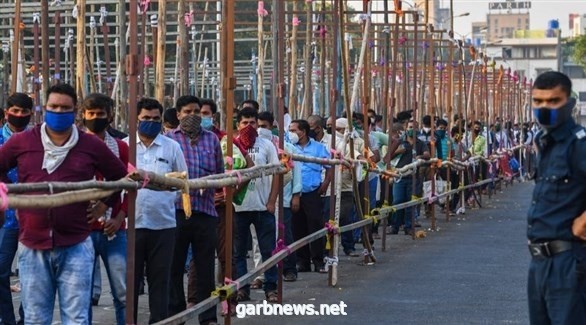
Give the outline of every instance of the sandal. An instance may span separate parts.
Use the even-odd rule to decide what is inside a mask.
[[[253,289],[261,289],[263,286],[263,281],[261,279],[257,278],[250,284],[250,288]]]
[[[266,293],[266,297],[268,302],[271,303],[278,303],[278,294],[276,290],[272,291],[270,291]]]

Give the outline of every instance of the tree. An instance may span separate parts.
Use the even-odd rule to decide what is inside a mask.
[[[586,69],[586,34],[584,34],[576,38],[573,54],[572,56],[575,63],[580,65],[581,66],[585,69]]]

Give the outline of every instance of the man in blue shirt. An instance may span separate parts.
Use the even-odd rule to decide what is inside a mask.
[[[535,118],[543,128],[534,138],[538,153],[537,168],[535,178],[536,183],[528,216],[527,234],[529,241],[529,249],[532,256],[528,277],[528,295],[530,320],[531,324],[586,324],[586,199],[586,184],[584,180],[586,176],[586,129],[576,124],[571,114],[577,101],[570,97],[572,90],[571,80],[565,75],[559,72],[549,71],[538,76],[533,85],[532,94],[532,105]]]
[[[324,227],[324,220],[321,214],[322,208],[321,195],[326,192],[332,177],[333,170],[327,166],[314,163],[307,163],[305,162],[301,164],[302,177],[302,192],[300,202],[300,210],[293,215],[293,231],[294,239],[298,240]],[[327,148],[309,137],[310,129],[309,123],[304,120],[293,120],[289,127],[289,131],[296,134],[299,139],[296,146],[300,151],[302,155],[319,158],[330,159],[330,154]],[[315,272],[328,273],[323,267],[323,261],[325,246],[324,238],[320,238],[297,251],[298,263],[298,272],[307,272],[311,270],[311,262],[313,262]],[[322,183],[321,179],[322,168],[327,168],[326,177]]]
[[[15,209],[9,209],[4,212],[5,216],[5,220],[4,224],[0,230],[0,324],[16,324],[11,295],[10,282],[11,267],[17,250],[18,244],[19,226]],[[33,106],[33,102],[31,98],[25,94],[21,93],[15,93],[7,99],[7,106],[5,110],[6,123],[2,128],[0,134],[0,145],[3,145],[11,137],[13,133],[24,131],[30,122]],[[17,171],[15,167],[8,174],[11,183],[17,183]],[[19,323],[24,321],[23,309],[21,304],[19,311],[21,319]]]

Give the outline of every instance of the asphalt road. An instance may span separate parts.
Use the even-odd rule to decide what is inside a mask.
[[[399,235],[389,236],[386,252],[382,252],[380,239],[375,244],[378,261],[374,266],[359,266],[360,258],[341,257],[338,285],[335,289],[327,286],[327,275],[313,273],[300,273],[298,281],[293,283],[284,283],[284,304],[311,304],[319,311],[321,304],[345,304],[345,315],[333,316],[249,316],[233,319],[233,324],[305,324],[309,322],[317,324],[358,324],[366,322],[370,324],[528,324],[528,313],[526,299],[526,275],[529,259],[525,235],[527,210],[533,183],[517,183],[490,199],[483,197],[483,209],[467,210],[467,215],[452,217],[451,222],[446,222],[443,215],[438,219],[438,231],[429,231],[429,219],[420,220],[427,233],[427,238],[412,240],[409,236]],[[114,324],[114,313],[107,280],[103,274],[103,291],[99,306],[93,307],[94,324]],[[144,324],[148,319],[148,296],[143,294],[140,298],[139,323]],[[263,291],[253,291],[251,304],[262,304]],[[58,324],[59,317],[56,309],[54,324]],[[15,306],[19,301],[19,295],[15,294]]]

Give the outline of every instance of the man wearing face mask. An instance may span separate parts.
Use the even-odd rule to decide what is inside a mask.
[[[18,209],[20,227],[19,240],[19,270],[22,289],[21,296],[27,323],[50,324],[52,320],[56,292],[61,300],[68,302],[59,305],[62,323],[89,324],[89,309],[91,305],[91,280],[94,261],[94,250],[90,235],[91,230],[88,221],[88,205],[86,201],[48,209]],[[0,173],[5,180],[12,169],[18,167],[18,183],[56,182],[76,182],[92,180],[98,171],[107,180],[119,180],[127,174],[126,167],[108,148],[105,143],[94,136],[79,131],[74,125],[75,116],[77,112],[77,95],[72,87],[66,84],[51,86],[47,91],[47,99],[44,111],[45,122],[29,130],[12,135],[11,139],[0,148]],[[119,192],[103,200],[99,207],[110,207]]]
[[[276,224],[274,216],[278,191],[278,182],[276,177],[265,176],[251,180],[246,189],[246,195],[241,205],[234,205],[236,212],[234,220],[234,252],[235,270],[233,278],[238,278],[247,273],[247,264],[246,260],[247,248],[247,241],[251,224],[255,229],[262,260],[265,261],[271,257],[276,244]],[[244,108],[238,112],[237,120],[239,133],[238,137],[257,166],[279,163],[277,150],[273,143],[265,138],[258,136],[258,114],[254,108]],[[274,303],[278,301],[277,286],[277,269],[275,265],[266,271],[263,287],[267,302]],[[240,302],[250,300],[250,286],[246,285],[238,290],[237,298]]]
[[[195,265],[197,304],[210,296],[211,292],[215,290],[215,256],[217,237],[218,216],[215,207],[215,189],[190,190],[191,210],[191,217],[187,217],[180,200],[176,202],[176,209],[177,233],[171,269],[171,285],[169,305],[169,311],[172,316],[186,309],[186,303],[183,282],[184,267],[189,246],[197,257],[193,259]],[[197,97],[187,95],[177,98],[176,107],[180,123],[178,128],[166,134],[179,143],[187,164],[189,178],[199,178],[224,173],[224,159],[221,148],[220,142],[215,134],[202,128],[202,118],[200,114],[200,103]],[[199,315],[200,323],[205,324],[217,321],[216,310],[215,306]]]
[[[125,324],[126,288],[126,249],[127,243],[125,225],[125,220],[127,212],[127,201],[122,202],[119,196],[114,199],[113,209],[107,209],[105,215],[97,215],[98,209],[92,209],[92,220],[96,220],[91,225],[92,229],[91,236],[95,251],[96,263],[100,263],[98,257],[102,258],[108,277],[114,302],[117,325]],[[124,164],[128,164],[128,145],[124,142],[111,136],[107,131],[113,108],[113,100],[109,97],[98,93],[88,95],[81,104],[81,111],[86,132],[94,135],[101,139],[108,147]],[[94,273],[93,278],[102,277],[99,271]],[[96,179],[103,180],[102,175],[96,175]],[[100,201],[95,204],[104,204]]]
[[[543,129],[535,137],[538,154],[535,178],[536,184],[528,214],[527,236],[529,240],[529,249],[532,256],[529,269],[528,282],[529,311],[531,324],[586,324],[586,223],[586,185],[584,181],[586,174],[586,129],[575,122],[572,116],[572,112],[576,105],[576,100],[570,97],[572,90],[572,83],[566,75],[559,72],[550,71],[537,76],[532,88],[532,104],[534,116]]]
[[[135,269],[134,267],[135,283],[134,293],[135,305],[134,321],[136,324],[139,282],[143,279],[146,263],[146,276],[148,285],[149,307],[150,315],[149,324],[169,317],[169,305],[170,273],[176,234],[176,219],[175,200],[178,193],[162,191],[155,191],[148,189],[141,189],[137,193],[136,208]],[[137,102],[137,116],[138,122],[136,144],[136,158],[137,168],[163,175],[170,172],[183,172],[188,170],[180,145],[176,142],[161,134],[163,107],[157,100],[150,98],[143,98]]]
[[[324,222],[322,214],[322,206],[321,195],[325,193],[330,183],[333,169],[328,167],[313,163],[301,163],[303,189],[302,190],[300,208],[299,212],[294,214],[293,219],[293,226],[295,241],[318,230],[323,228]],[[309,137],[310,129],[309,123],[304,120],[293,120],[289,127],[289,131],[297,134],[299,140],[296,147],[300,150],[303,155],[319,158],[330,159],[330,152],[321,144]],[[325,243],[324,239],[322,238],[298,250],[298,272],[307,272],[311,271],[311,263],[313,263],[315,272],[327,273],[323,266],[323,262]],[[321,175],[323,167],[327,169],[325,180],[321,182]]]
[[[13,260],[17,251],[19,227],[15,209],[9,209],[4,212],[5,217],[5,221],[0,220],[0,225],[4,224],[0,229],[0,321],[6,324],[16,324],[12,301],[10,285],[10,277]],[[30,122],[33,106],[33,101],[29,96],[23,93],[13,93],[7,100],[7,106],[3,113],[6,118],[6,122],[2,128],[0,134],[0,146],[4,144],[13,134],[21,132],[25,130]],[[8,173],[8,177],[11,183],[15,183],[18,181],[17,170],[13,169]],[[24,321],[23,309],[21,304],[19,312],[21,318],[20,323]]]

